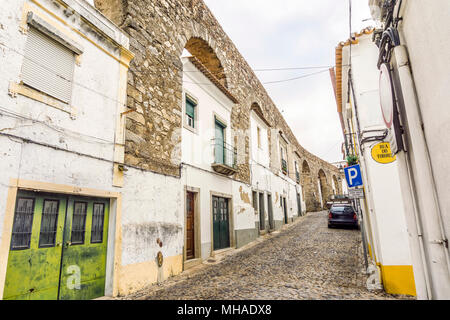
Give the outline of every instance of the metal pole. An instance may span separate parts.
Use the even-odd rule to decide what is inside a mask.
[[[360,228],[363,245],[364,258],[365,264],[365,270],[367,273],[368,266],[367,249],[366,247],[367,245],[365,237],[365,232],[363,216],[360,204],[358,199],[358,212],[361,218],[360,219]]]

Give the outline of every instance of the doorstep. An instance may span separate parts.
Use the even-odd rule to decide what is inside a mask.
[[[191,259],[184,261],[184,270],[187,270],[196,266],[202,263],[202,259],[201,258],[197,258],[195,259]]]

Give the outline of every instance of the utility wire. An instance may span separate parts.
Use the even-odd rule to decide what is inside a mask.
[[[0,116],[5,116],[17,119],[25,120],[30,121],[34,124],[34,123],[38,123],[44,125],[53,130],[57,132],[71,136],[76,138],[81,139],[89,143],[103,144],[108,145],[113,145],[116,143],[98,137],[82,134],[63,128],[59,127],[55,125],[51,125],[43,121],[29,117],[23,115],[12,111],[0,106]],[[19,128],[19,127],[8,128],[4,128],[0,129],[1,132],[7,129],[12,130]],[[93,139],[98,140],[97,142],[89,141],[82,138],[84,137]]]
[[[318,69],[328,69],[335,66],[330,65],[328,66],[308,66],[296,67],[276,68],[268,68],[256,69],[252,69],[252,71],[256,72],[275,71],[295,70],[299,70]],[[198,70],[188,70],[183,72],[187,73],[198,72],[202,72]]]
[[[329,71],[327,68],[326,70],[322,70],[318,72],[312,73],[307,74],[292,78],[280,80],[264,82],[261,84],[266,84],[279,83],[292,81],[312,76],[326,72],[330,72]],[[188,83],[200,85],[214,85],[216,84],[210,83],[200,83],[188,81],[185,80],[182,82],[187,83]]]

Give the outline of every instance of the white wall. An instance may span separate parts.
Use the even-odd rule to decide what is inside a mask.
[[[383,265],[412,265],[405,215],[405,210],[403,206],[397,161],[389,164],[379,164],[371,156],[371,148],[380,141],[364,144],[361,164],[364,177],[365,187],[369,208],[372,230],[375,237],[375,250],[378,261]],[[361,133],[367,130],[379,130],[379,136],[383,133],[385,126],[383,120],[380,106],[378,89],[379,73],[376,64],[378,57],[378,49],[372,41],[372,35],[365,35],[358,38],[359,43],[352,46],[352,72]],[[353,104],[353,116],[356,114]],[[348,50],[347,46],[344,50]]]
[[[0,75],[0,128],[1,132],[26,138],[60,148],[109,160],[113,159],[114,142],[119,78],[119,63],[84,38],[73,32],[67,31],[73,39],[84,47],[82,65],[75,65],[73,90],[71,103],[77,110],[76,119],[72,119],[68,113],[18,94],[15,98],[7,94],[10,82],[18,83],[24,58],[23,54],[27,35],[19,32],[19,26],[22,16],[22,7],[26,1],[10,1],[4,3],[0,12],[0,19],[2,26],[0,30],[0,42],[12,49],[0,46],[0,63],[2,71]],[[112,191],[112,163],[105,161],[97,161],[89,158],[30,144],[22,144],[17,140],[2,137],[1,149],[2,159],[1,163],[5,170],[1,170],[0,181],[1,196],[0,207],[0,231],[3,227],[5,207],[6,189],[10,178],[17,178],[95,188]],[[49,18],[49,14],[42,13]]]
[[[450,178],[450,150],[448,142],[450,137],[450,114],[448,110],[448,102],[450,98],[450,22],[449,18],[450,12],[450,2],[445,0],[436,0],[434,1],[403,1],[403,20],[400,24],[400,34],[402,38],[402,43],[407,46],[421,114],[427,146],[429,151],[431,164],[436,185],[442,219],[447,239],[450,234],[450,188],[449,182]]]

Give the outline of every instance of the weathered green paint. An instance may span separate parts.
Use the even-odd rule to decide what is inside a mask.
[[[79,300],[90,299],[104,295],[105,279],[106,253],[109,210],[108,204],[105,200],[88,198],[78,198],[69,198],[68,205],[68,214],[64,237],[64,246],[63,259],[61,274],[60,299],[66,300],[73,299]],[[74,201],[84,201],[88,203],[87,209],[85,239],[84,244],[70,245],[73,215]],[[92,219],[94,203],[103,203],[105,207],[103,235],[103,239],[102,243],[91,243]]]
[[[228,204],[228,200],[224,198],[214,196],[212,202],[213,200],[213,246],[215,251],[221,249],[230,247],[229,230],[229,219]]]
[[[4,293],[3,294],[4,299],[32,300],[71,299],[90,299],[104,295],[107,236],[109,211],[108,201],[104,199],[69,197],[62,195],[49,194],[19,191],[18,198],[22,197],[33,198],[35,202],[34,209],[31,240],[29,249],[17,250],[10,250],[9,254]],[[44,200],[59,200],[56,238],[54,247],[39,248],[39,240]],[[82,199],[88,203],[86,222],[85,242],[83,245],[71,246],[65,245],[70,239],[74,200]],[[103,235],[102,243],[90,244],[91,236],[92,212],[93,203],[103,203],[105,207]],[[72,270],[76,269],[77,265],[80,269],[80,287],[73,286],[67,287],[68,283],[75,279],[74,274],[68,274]]]
[[[9,254],[4,295],[4,299],[57,299],[59,282],[59,274],[61,259],[62,246],[57,246],[45,248],[39,248],[39,238],[41,225],[43,204],[44,200],[46,199],[59,201],[57,231],[55,244],[61,244],[64,225],[66,202],[66,198],[53,195],[43,194],[37,198],[35,193],[21,191],[17,197],[27,197],[34,198],[35,203],[30,248],[22,250],[10,250]]]

